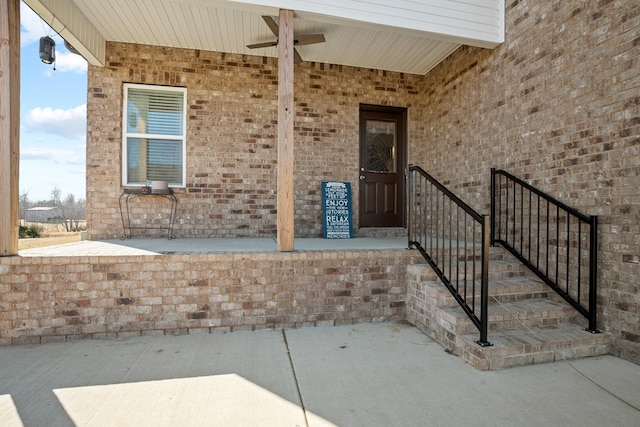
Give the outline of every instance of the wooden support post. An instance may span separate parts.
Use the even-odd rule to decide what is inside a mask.
[[[294,73],[293,69],[294,61],[293,16],[293,11],[282,9],[279,15],[279,34],[278,45],[279,49],[278,72],[278,103],[279,107],[278,120],[277,178],[277,245],[279,251],[294,251],[294,200],[293,196],[294,186],[293,172],[294,160],[293,140],[294,130]]]
[[[19,139],[20,57],[20,0],[0,0],[0,256],[10,256],[18,254],[19,200]]]

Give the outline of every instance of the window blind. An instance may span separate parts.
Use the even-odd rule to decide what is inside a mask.
[[[183,133],[183,118],[184,92],[164,92],[153,90],[129,88],[128,105],[129,114],[128,133],[143,133],[153,135],[166,135],[181,136]]]
[[[139,87],[127,87],[126,114],[126,135],[125,139],[127,160],[125,180],[127,184],[141,184],[149,180],[165,180],[174,185],[183,185],[184,156],[183,152],[184,140],[184,91],[168,90]]]

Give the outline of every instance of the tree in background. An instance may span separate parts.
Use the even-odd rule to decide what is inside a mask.
[[[21,193],[19,197],[19,203],[20,221],[20,225],[25,225],[26,227],[26,210],[31,207],[30,204],[31,204],[29,200],[28,191],[24,191],[26,192]]]
[[[73,194],[68,194],[63,200],[60,188],[56,187],[51,190],[49,200],[42,200],[34,202],[29,199],[28,191],[23,192],[19,198],[19,207],[21,218],[21,223],[27,226],[27,210],[34,207],[43,206],[48,206],[55,207],[58,212],[54,218],[48,218],[46,222],[51,222],[64,225],[66,231],[80,231],[80,222],[85,220],[86,216],[86,203],[85,199],[76,199]]]
[[[67,231],[79,231],[79,225],[80,221],[85,219],[85,212],[86,204],[84,199],[77,200],[76,202],[74,194],[68,194],[62,203],[61,208],[65,217],[65,226],[67,229]],[[67,227],[67,221],[69,223]]]

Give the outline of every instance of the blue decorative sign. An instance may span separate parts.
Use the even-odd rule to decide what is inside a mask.
[[[323,223],[324,238],[331,239],[353,238],[353,234],[351,191],[350,183],[340,182],[322,182]]]

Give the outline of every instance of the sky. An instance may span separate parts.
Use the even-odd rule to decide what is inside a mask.
[[[21,196],[26,193],[31,202],[50,199],[53,188],[59,188],[63,199],[72,193],[77,200],[86,198],[86,111],[87,89],[87,62],[80,56],[67,51],[61,38],[27,6],[21,2],[21,47],[20,156],[19,192]],[[48,35],[54,39],[56,52],[55,72],[53,65],[44,64],[39,57],[39,38]]]

